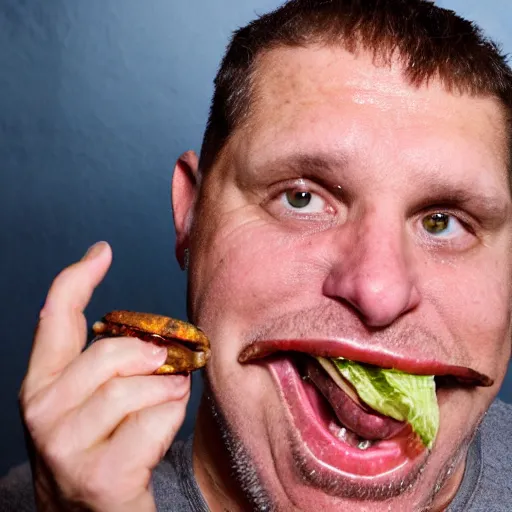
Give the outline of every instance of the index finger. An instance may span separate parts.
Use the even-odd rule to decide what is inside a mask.
[[[87,325],[83,312],[89,301],[95,288],[103,279],[111,263],[112,255],[110,246],[105,242],[99,242],[90,248],[82,260],[66,268],[56,277],[51,286],[44,306],[41,311],[39,323],[36,331],[27,373],[23,385],[23,391],[26,398],[31,396],[54,380],[70,362],[80,354],[86,342],[87,334]]]

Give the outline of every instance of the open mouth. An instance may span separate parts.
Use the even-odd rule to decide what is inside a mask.
[[[299,358],[288,353],[276,355],[265,361],[276,381],[295,427],[301,449],[306,451],[305,457],[311,459],[308,468],[309,472],[313,471],[319,474],[335,472],[350,477],[376,477],[389,474],[413,465],[419,459],[424,459],[428,452],[407,423],[395,421],[363,406],[344,391],[335,388],[322,368],[316,366],[314,359],[304,361],[304,355]]]
[[[388,482],[391,477],[402,479],[419,468],[428,456],[429,449],[407,421],[396,419],[374,409],[362,400],[356,388],[333,368],[329,352],[324,345],[305,342],[284,342],[280,340],[258,342],[241,353],[239,361],[243,363],[259,362],[267,366],[274,378],[293,426],[294,448],[302,464],[306,463],[308,474],[324,474],[330,478],[342,476],[355,481],[370,478],[373,483]],[[471,369],[459,367],[412,361],[420,369],[419,374],[427,375],[428,369],[434,377],[435,384],[434,401],[437,409],[436,392],[445,387],[467,385],[490,385],[492,379]],[[337,349],[331,357],[343,357],[343,347],[339,343]],[[385,367],[391,366],[384,356],[382,360]],[[308,347],[313,347],[314,354],[309,353]]]
[[[337,438],[361,450],[367,450],[376,442],[394,437],[408,429],[407,423],[383,415],[372,409],[360,399],[355,388],[334,369],[328,360],[319,360],[306,356],[301,355],[294,358],[298,372],[302,379],[304,388],[311,405],[328,430]]]

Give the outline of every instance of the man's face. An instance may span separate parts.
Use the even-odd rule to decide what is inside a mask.
[[[471,436],[499,388],[510,358],[511,244],[511,200],[509,192],[503,118],[497,103],[493,99],[450,94],[436,81],[417,89],[404,82],[399,66],[376,67],[367,53],[355,57],[339,48],[276,49],[260,59],[253,92],[254,104],[248,120],[235,134],[202,184],[191,240],[190,306],[193,320],[207,332],[213,345],[207,378],[217,404],[229,426],[230,436],[241,444],[258,481],[277,508],[306,510],[359,507],[366,510],[411,510],[429,503],[436,483],[449,471],[457,472]],[[352,347],[385,361],[401,361],[401,369],[427,368],[440,373],[450,365],[472,368],[495,379],[493,387],[453,386],[439,388],[440,430],[432,452],[410,450],[410,437],[377,442],[364,451],[336,437],[341,428],[316,389],[302,379],[295,355],[284,351],[240,365],[238,357],[248,345],[277,340],[274,348],[301,347],[312,352],[347,351]]]

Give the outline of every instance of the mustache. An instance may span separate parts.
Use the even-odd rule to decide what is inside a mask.
[[[444,376],[452,376],[463,382],[484,386],[491,386],[494,380],[477,369],[464,345],[451,338],[447,340],[443,339],[427,326],[414,324],[404,317],[395,323],[384,328],[369,328],[356,316],[331,306],[321,307],[315,307],[276,315],[266,320],[265,324],[253,326],[250,332],[245,333],[243,346],[238,359],[240,363],[247,363],[282,351],[297,351],[325,357],[340,357],[385,368],[394,368],[408,373]]]

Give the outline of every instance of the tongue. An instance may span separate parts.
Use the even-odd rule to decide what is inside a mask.
[[[375,411],[372,411],[368,408],[364,409],[361,405],[357,403],[334,382],[318,363],[318,362],[311,358],[307,358],[306,367],[306,374],[328,401],[332,407],[339,421],[342,425],[361,437],[368,440],[378,440],[392,438],[408,425],[407,424],[382,415]]]

